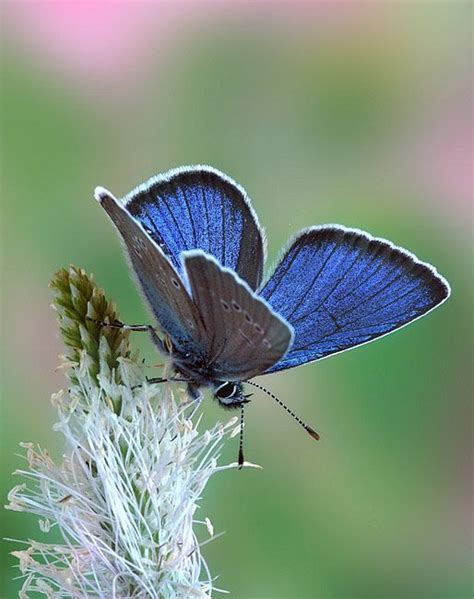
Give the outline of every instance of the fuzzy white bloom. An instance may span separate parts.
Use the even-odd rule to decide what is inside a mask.
[[[82,342],[73,344],[76,358],[68,361],[70,389],[52,396],[60,418],[54,429],[65,435],[66,451],[61,464],[55,464],[46,451],[29,444],[22,444],[27,450],[28,469],[16,471],[28,481],[10,491],[8,509],[33,513],[39,516],[42,530],[58,527],[63,540],[61,544],[30,541],[28,549],[14,552],[25,578],[21,597],[36,591],[53,598],[169,598],[212,597],[214,581],[201,554],[202,539],[214,537],[210,519],[196,520],[196,511],[203,491],[210,477],[219,470],[237,467],[236,463],[225,466],[217,465],[223,440],[237,432],[238,418],[198,433],[199,417],[195,424],[185,416],[190,411],[182,400],[178,401],[171,385],[147,385],[141,366],[129,357],[128,338],[124,333],[112,340],[101,333],[97,338],[98,351],[95,357],[89,331],[81,325],[75,328]],[[72,330],[70,316],[60,311],[63,335]],[[86,302],[85,311],[91,313],[91,302]],[[69,271],[70,280],[78,271]]]

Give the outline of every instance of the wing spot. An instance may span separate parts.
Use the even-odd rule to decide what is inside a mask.
[[[222,306],[225,311],[230,311],[230,306],[225,300],[221,299],[220,301]]]
[[[263,340],[263,344],[266,348],[270,349],[272,346],[269,340],[265,338]]]
[[[263,334],[263,329],[258,323],[254,323],[254,325],[253,325],[256,332],[260,334]]]
[[[150,235],[152,235],[153,232],[152,231],[150,228],[145,228],[146,233]]]
[[[253,321],[250,315],[247,311],[244,311],[244,316],[246,321],[251,324]]]
[[[249,346],[253,346],[254,345],[251,339],[250,340],[240,328],[238,331],[241,337]]]
[[[239,304],[233,300],[232,301],[232,306],[236,312],[241,312],[242,309],[241,308]]]
[[[174,287],[178,289],[180,288],[180,285],[178,281],[174,278],[172,278],[171,281]]]

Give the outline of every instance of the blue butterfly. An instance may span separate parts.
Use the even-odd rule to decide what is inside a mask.
[[[448,283],[433,267],[386,240],[375,238],[365,232],[336,225],[313,226],[301,231],[291,240],[272,274],[263,281],[266,252],[265,236],[245,190],[228,176],[207,165],[177,168],[151,179],[119,200],[102,187],[97,188],[94,194],[120,233],[134,273],[159,325],[172,344],[167,346],[152,327],[134,327],[149,329],[160,351],[170,350],[174,371],[187,383],[191,396],[198,398],[202,387],[209,387],[223,407],[241,407],[247,400],[242,384],[255,376],[299,366],[366,343],[408,324],[432,310],[448,298],[450,291]],[[297,419],[313,437],[319,438],[315,431]]]

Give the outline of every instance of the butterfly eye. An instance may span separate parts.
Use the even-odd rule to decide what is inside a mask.
[[[257,323],[255,323],[254,326],[255,331],[260,334],[263,334],[263,330],[261,326]]]
[[[246,321],[251,324],[253,321],[251,317],[247,311],[244,311],[244,316]]]
[[[237,387],[234,383],[229,382],[225,382],[220,386],[216,389],[215,393],[218,398],[221,399],[227,399],[231,397],[236,393]]]
[[[263,339],[263,345],[269,349],[272,347],[271,344],[268,339],[264,338],[266,339]]]
[[[174,285],[175,288],[179,289],[180,287],[179,282],[174,278],[171,279],[173,285]]]
[[[233,300],[232,303],[232,305],[235,311],[237,312],[241,312],[241,308],[239,304]]]

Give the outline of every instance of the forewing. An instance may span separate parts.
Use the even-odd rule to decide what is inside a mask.
[[[292,328],[260,298],[235,273],[223,267],[211,256],[198,251],[183,254],[183,261],[193,299],[198,309],[207,332],[206,366],[212,368],[216,379],[223,380],[246,380],[265,371],[284,356],[292,341]]]
[[[184,353],[190,351],[201,352],[203,331],[199,315],[187,291],[181,278],[159,247],[147,234],[139,223],[135,221],[113,195],[103,188],[97,188],[95,194],[96,198],[104,208],[121,235],[134,272],[146,298],[161,327],[171,338],[177,349]]]
[[[255,290],[260,284],[264,265],[264,236],[245,190],[224,174],[209,167],[196,166],[179,168],[153,178],[130,193],[123,200],[127,210],[140,222],[148,233],[167,255],[177,270],[181,269],[180,253],[187,250],[199,249],[214,256],[221,264],[233,270]]]
[[[295,339],[290,351],[283,359],[267,371],[272,372],[306,363],[363,344],[403,326],[420,317],[449,297],[449,286],[433,267],[420,261],[412,254],[382,239],[376,239],[363,232],[338,226],[323,226],[302,231],[285,254],[261,292],[263,298],[294,327]]]

